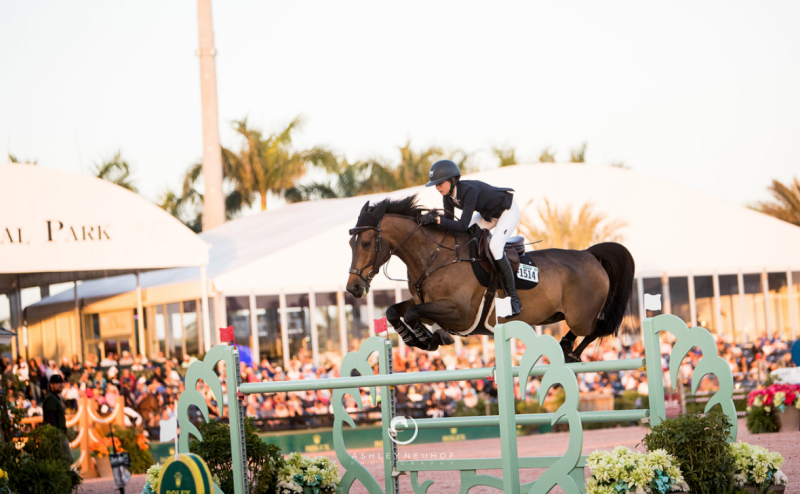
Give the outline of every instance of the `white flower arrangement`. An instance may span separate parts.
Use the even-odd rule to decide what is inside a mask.
[[[618,446],[612,451],[596,451],[588,457],[587,464],[591,471],[591,476],[586,485],[586,494],[664,494],[668,492],[681,490],[688,491],[688,486],[684,480],[676,459],[661,449],[645,453],[637,453],[623,446]]]
[[[149,467],[146,473],[146,480],[142,494],[153,494],[158,492],[158,482],[162,468],[163,467],[159,462]]]
[[[766,448],[741,442],[730,444],[730,450],[735,462],[734,479],[738,487],[753,486],[764,488],[773,485],[784,485],[788,483],[788,478],[779,470],[784,462],[782,455],[776,452],[769,452]]]
[[[314,494],[334,493],[339,483],[338,466],[325,457],[304,457],[299,453],[292,453],[279,473],[278,494],[292,494],[310,492]]]

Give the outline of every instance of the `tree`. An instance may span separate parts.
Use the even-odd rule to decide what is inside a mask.
[[[499,162],[499,167],[513,166],[518,164],[515,154],[515,148],[502,148],[494,147],[491,152],[498,158]]]
[[[286,191],[284,197],[289,203],[323,198],[350,197],[365,194],[391,191],[425,184],[428,180],[428,173],[432,164],[439,159],[446,158],[455,162],[465,174],[474,170],[470,162],[472,154],[459,149],[447,152],[437,147],[424,148],[417,150],[412,149],[410,141],[398,148],[400,152],[400,162],[392,164],[383,159],[378,159],[350,163],[344,158],[328,169],[336,177],[326,182],[316,182],[306,185],[298,185]]]
[[[562,209],[550,205],[549,201],[545,198],[543,206],[539,207],[538,215],[542,225],[541,229],[526,213],[520,218],[519,229],[522,234],[529,242],[542,241],[541,248],[554,248],[583,250],[594,244],[606,241],[621,241],[619,230],[627,225],[623,222],[618,220],[608,220],[604,214],[594,212],[592,203],[587,203],[581,206],[577,216],[573,216],[572,206],[569,205]]]
[[[774,202],[759,202],[753,209],[800,227],[800,182],[796,176],[791,184],[784,184],[777,180],[773,180],[768,189],[774,198]]]
[[[259,194],[261,209],[266,211],[268,193],[282,194],[295,186],[296,181],[305,174],[309,163],[331,171],[336,169],[338,163],[334,155],[324,147],[315,147],[296,151],[292,147],[293,134],[301,128],[303,123],[301,117],[297,117],[281,130],[266,137],[261,131],[248,125],[247,118],[234,122],[234,128],[244,141],[239,153],[229,155],[231,167],[237,173],[232,179],[238,184],[243,196],[248,198],[254,194]]]
[[[555,155],[550,151],[550,147],[549,147],[542,150],[538,159],[538,162],[543,163],[554,163],[555,161]]]
[[[138,193],[138,190],[131,180],[131,167],[126,161],[121,158],[121,153],[119,150],[112,158],[94,166],[95,177],[108,181],[133,192]]]
[[[35,165],[37,164],[37,160],[25,160],[21,161],[14,155],[9,152],[8,157],[9,163],[22,164],[26,164]]]
[[[587,148],[587,143],[585,140],[581,146],[570,151],[570,162],[575,163],[585,163],[585,156]]]

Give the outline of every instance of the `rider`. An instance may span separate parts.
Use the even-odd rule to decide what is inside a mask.
[[[430,170],[428,186],[434,186],[443,197],[445,216],[426,215],[423,219],[423,223],[431,223],[435,222],[448,229],[464,233],[471,225],[475,224],[484,229],[494,230],[490,244],[490,250],[503,280],[503,284],[507,294],[511,299],[512,317],[518,316],[522,308],[515,289],[515,277],[508,259],[504,252],[505,244],[518,224],[520,217],[520,210],[513,196],[513,188],[498,188],[477,180],[460,180],[461,174],[459,167],[451,160],[440,160],[433,164]],[[464,210],[460,220],[455,220],[454,207]]]

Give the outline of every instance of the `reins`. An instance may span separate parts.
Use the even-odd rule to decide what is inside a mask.
[[[413,218],[404,215],[388,214],[384,216],[392,216],[413,221],[416,220],[417,225],[406,237],[393,248],[389,249],[387,257],[382,262],[378,263],[378,257],[381,250],[381,226],[383,218],[378,222],[377,227],[371,226],[356,227],[350,230],[351,235],[357,235],[363,231],[372,230],[377,231],[375,254],[369,263],[360,269],[350,268],[349,273],[357,275],[369,285],[374,276],[377,266],[383,265],[384,275],[389,280],[408,283],[414,286],[420,299],[424,304],[424,297],[422,286],[425,280],[433,273],[445,267],[462,262],[476,262],[477,258],[461,258],[460,249],[472,242],[476,241],[476,237],[472,237],[463,245],[459,245],[455,231],[449,230],[445,231],[442,240],[438,241],[430,235],[419,221],[419,217]],[[419,231],[422,231],[426,238],[437,246],[427,263],[422,273],[415,282],[408,280],[395,279],[388,275],[388,265],[393,255],[411,238]],[[437,256],[442,249],[454,252],[456,257],[430,270]],[[455,247],[453,248],[444,245],[448,234],[452,234]],[[370,266],[373,266],[364,278],[362,273]],[[358,251],[357,247],[353,254],[353,264]]]

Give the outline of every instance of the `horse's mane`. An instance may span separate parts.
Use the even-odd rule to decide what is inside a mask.
[[[430,210],[418,204],[419,199],[417,193],[398,200],[386,199],[369,207],[369,212],[379,211],[381,216],[388,214],[393,214],[405,216],[416,219],[421,214]]]

